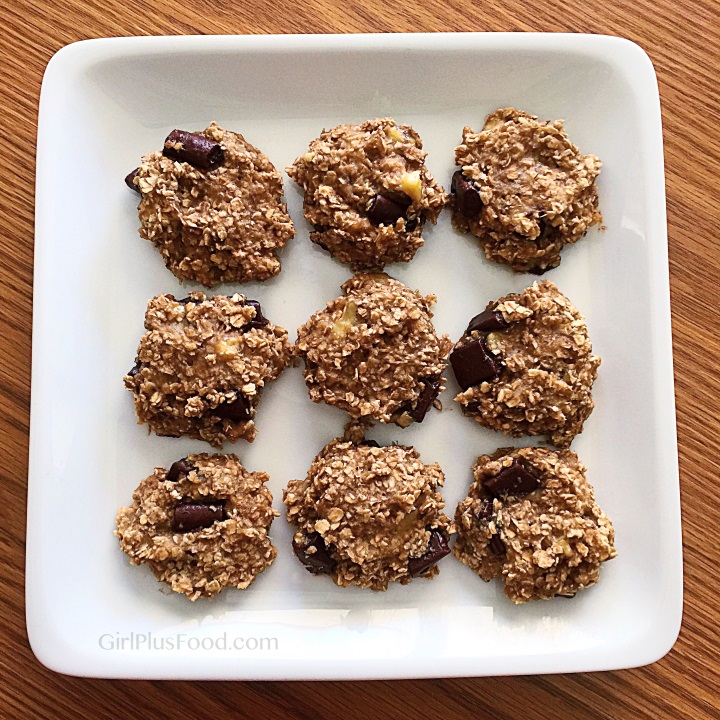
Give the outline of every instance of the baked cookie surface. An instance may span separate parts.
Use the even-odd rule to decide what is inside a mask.
[[[380,447],[372,441],[355,441],[336,439],[327,445],[314,460],[305,480],[292,480],[284,494],[288,521],[299,528],[293,539],[293,549],[299,560],[312,574],[327,574],[340,586],[354,585],[375,590],[385,590],[390,582],[408,583],[415,577],[433,578],[438,572],[436,563],[449,553],[448,538],[452,531],[450,519],[442,513],[444,502],[436,489],[444,483],[444,476],[438,464],[424,465],[413,448],[401,446]]]
[[[140,166],[125,182],[142,194],[137,212],[141,223],[140,235],[153,243],[161,253],[166,266],[181,280],[194,280],[208,287],[223,283],[266,279],[278,274],[281,268],[277,253],[294,235],[293,224],[282,201],[283,191],[281,176],[267,157],[239,134],[228,131],[213,123],[200,134],[174,130],[167,138],[162,152],[152,152],[144,157]]]
[[[508,265],[518,272],[542,273],[560,264],[560,250],[567,244],[577,242],[590,227],[602,221],[595,182],[601,167],[601,161],[594,155],[583,155],[567,136],[561,120],[542,122],[536,117],[512,108],[505,108],[488,115],[483,130],[476,132],[466,126],[463,131],[462,142],[456,149],[456,164],[461,168],[454,174],[452,186],[453,224],[459,230],[477,237],[488,259]]]
[[[594,406],[591,392],[601,360],[594,355],[585,320],[567,298],[549,280],[534,283],[523,292],[502,297],[473,319],[450,355],[450,363],[462,391],[454,398],[461,404],[463,412],[485,427],[516,437],[524,435],[547,435],[551,443],[559,447],[568,446],[583,427]]]
[[[273,520],[272,496],[265,484],[268,480],[266,473],[246,471],[235,455],[216,455],[198,454],[177,460],[168,471],[158,466],[151,475],[142,481],[133,494],[133,505],[118,510],[115,533],[133,565],[148,564],[158,580],[166,582],[175,592],[183,593],[193,601],[200,597],[211,598],[226,587],[247,588],[261,572],[271,565],[277,553],[268,536],[268,531]]]
[[[256,434],[254,421],[255,411],[265,384],[276,378],[292,360],[292,349],[286,330],[269,322],[263,315],[259,304],[240,295],[207,297],[201,292],[191,292],[188,298],[177,300],[171,295],[159,295],[149,301],[145,318],[146,332],[140,342],[134,367],[124,378],[125,386],[132,391],[137,419],[158,435],[176,437],[185,436],[204,440],[218,448],[224,440],[235,441],[240,438],[252,441]]]
[[[474,480],[465,499],[458,504],[455,517],[457,541],[453,549],[455,556],[485,580],[502,577],[505,583],[505,594],[515,603],[561,596],[569,597],[599,581],[600,564],[616,556],[613,525],[595,501],[593,489],[585,478],[585,468],[573,451],[526,447],[521,449],[501,448],[493,454],[479,457],[473,469]]]
[[[304,190],[304,216],[316,228],[310,237],[313,242],[328,250],[335,258],[357,270],[381,269],[388,263],[409,261],[423,244],[422,231],[426,220],[435,222],[448,197],[425,167],[426,153],[417,132],[409,125],[398,125],[390,118],[380,118],[357,125],[347,124],[324,131],[286,171]]]
[[[305,361],[305,379],[312,400],[337,406],[356,418],[371,417],[383,423],[395,423],[403,427],[422,420],[444,387],[442,373],[452,344],[447,336],[438,337],[432,324],[430,307],[436,302],[433,295],[424,296],[385,274],[358,274],[342,285],[345,295],[332,301],[299,329],[295,352]]]

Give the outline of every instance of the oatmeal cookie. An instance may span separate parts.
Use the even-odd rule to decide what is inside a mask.
[[[593,354],[585,320],[567,298],[550,281],[542,281],[518,294],[510,294],[488,305],[487,309],[472,319],[465,333],[450,353],[450,363],[462,391],[456,397],[466,415],[472,416],[479,424],[510,436],[545,435],[558,447],[568,446],[581,431],[594,406],[591,391],[601,359]]]
[[[410,261],[423,243],[422,232],[425,221],[435,222],[447,199],[446,195],[425,167],[425,153],[418,133],[409,125],[398,125],[390,118],[380,118],[357,125],[342,125],[325,131],[311,143],[308,152],[297,159],[286,171],[304,190],[304,216],[316,228],[310,237],[313,242],[328,250],[335,258],[357,270],[381,269],[388,263]]]
[[[423,296],[384,274],[358,274],[342,285],[345,295],[332,301],[299,329],[295,352],[305,360],[305,379],[312,400],[338,406],[356,418],[370,416],[383,423],[395,423],[403,427],[422,421],[444,386],[443,372],[447,355],[452,345],[448,336],[437,337],[431,321],[430,307],[436,302],[433,295]]]
[[[595,155],[582,155],[564,131],[562,121],[540,122],[537,117],[506,107],[489,115],[481,132],[477,133],[468,127],[464,127],[462,142],[456,149],[456,165],[461,167],[452,178],[453,225],[459,230],[478,237],[488,259],[511,266],[515,271],[541,273],[559,265],[562,246],[580,240],[591,226],[601,222],[595,182],[602,163]]]
[[[118,510],[115,533],[133,565],[148,564],[157,578],[169,584],[173,591],[183,593],[192,601],[200,597],[211,598],[226,587],[247,588],[261,572],[271,565],[277,553],[268,536],[268,530],[276,514],[272,508],[272,495],[265,485],[268,480],[267,473],[246,471],[235,455],[217,455],[198,454],[175,461],[168,471],[158,466],[133,492],[133,505]]]
[[[279,274],[281,267],[277,252],[294,236],[293,224],[282,201],[283,190],[281,176],[267,157],[238,134],[223,129],[214,123],[204,131],[196,133],[175,130],[167,138],[162,152],[152,152],[144,157],[139,168],[126,178],[127,184],[142,194],[138,209],[141,236],[153,242],[161,253],[167,267],[181,280],[194,280],[208,287],[221,283],[263,280]]]
[[[260,304],[241,295],[207,297],[201,292],[191,292],[188,298],[177,300],[170,294],[156,296],[148,304],[145,319],[146,332],[139,345],[135,366],[124,377],[125,386],[133,392],[137,418],[158,435],[176,437],[183,436],[202,439],[217,447],[225,440],[235,441],[241,437],[251,442],[257,435],[254,422],[255,410],[266,382],[276,379],[293,357],[286,330],[269,322],[262,314]]]
[[[294,552],[305,567],[313,574],[328,574],[338,586],[354,585],[375,590],[385,590],[391,581],[407,584],[415,577],[433,578],[438,572],[437,561],[449,554],[448,539],[453,529],[449,518],[441,512],[445,504],[436,489],[444,483],[444,476],[438,464],[424,465],[413,448],[402,446],[379,447],[374,441],[336,439],[327,445],[313,461],[306,480],[292,480],[284,494],[288,521],[299,528],[293,539]]]
[[[458,538],[453,551],[456,557],[486,581],[502,576],[505,582],[505,594],[515,603],[561,596],[569,597],[598,581],[601,563],[616,556],[613,525],[596,503],[593,490],[585,476],[585,469],[573,451],[526,447],[521,449],[501,448],[493,454],[479,457],[473,469],[474,479],[467,497],[459,503],[455,517]]]

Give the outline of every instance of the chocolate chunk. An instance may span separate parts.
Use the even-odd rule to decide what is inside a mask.
[[[440,378],[427,378],[420,381],[424,386],[419,397],[415,408],[409,411],[409,415],[418,423],[422,423],[427,412],[434,402],[440,391]]]
[[[484,498],[481,503],[480,507],[476,516],[480,519],[486,519],[492,516],[493,512],[493,502]]]
[[[429,543],[427,549],[423,555],[417,558],[410,558],[408,565],[408,572],[413,578],[424,573],[450,552],[446,535],[441,530],[435,529],[431,531]]]
[[[406,232],[412,232],[416,230],[418,226],[423,227],[425,223],[425,218],[423,214],[422,214],[417,217],[408,219],[406,222],[405,228]]]
[[[505,545],[498,534],[493,534],[490,539],[488,544],[490,549],[495,555],[499,556],[505,554],[506,550]]]
[[[487,332],[497,330],[501,330],[509,327],[510,323],[506,321],[501,312],[497,311],[493,308],[489,308],[472,318],[466,330],[468,334],[474,331],[483,332]]]
[[[311,239],[313,243],[317,245],[324,250],[328,251],[327,245],[320,239],[320,235],[324,234],[330,227],[321,225],[315,223],[313,226],[315,232],[311,234]]]
[[[142,194],[140,189],[138,185],[134,181],[137,176],[139,172],[139,168],[137,168],[126,176],[124,181],[127,186],[139,194]]]
[[[403,216],[407,208],[410,204],[410,199],[404,204],[379,193],[372,201],[367,213],[368,219],[375,225],[393,225],[399,218]]]
[[[482,484],[486,491],[494,497],[498,497],[509,494],[516,495],[524,495],[532,492],[539,487],[539,481],[534,468],[522,459],[515,458],[510,466],[504,468],[495,476],[485,479]]]
[[[531,274],[537,275],[541,275],[545,274],[548,270],[553,269],[550,267],[533,266],[526,271]]]
[[[127,373],[129,377],[134,378],[140,371],[142,367],[142,363],[138,360],[136,360],[136,362],[132,369]]]
[[[221,404],[210,412],[218,417],[235,421],[246,421],[251,419],[251,407],[247,398],[238,392],[236,399],[230,402],[226,402]]]
[[[181,476],[189,474],[192,470],[197,470],[197,466],[186,458],[182,458],[172,464],[166,475],[166,480],[172,482],[177,482]]]
[[[314,574],[332,574],[337,564],[336,560],[332,557],[329,550],[320,534],[316,532],[313,532],[303,538],[302,542],[297,542],[294,538],[292,544],[295,554],[308,571]],[[314,551],[308,552],[313,547]]]
[[[197,302],[192,300],[192,298],[188,296],[184,298],[175,300],[178,302],[178,303],[184,305],[191,302]]]
[[[359,444],[359,446],[363,446],[372,447],[378,448],[381,447],[377,441],[370,439],[363,439]]]
[[[224,151],[219,143],[208,138],[204,135],[175,129],[169,134],[164,143],[163,154],[171,159],[188,163],[200,169],[212,170],[219,166],[224,160]]]
[[[481,336],[454,349],[450,355],[449,360],[458,383],[463,390],[473,385],[479,384],[484,381],[490,380],[498,375],[502,369],[502,362],[487,349],[485,336]]]
[[[254,318],[244,327],[246,328],[260,328],[269,324],[269,321],[263,316],[260,303],[258,301],[245,299],[245,306],[251,306],[254,308],[256,313]]]
[[[226,518],[224,502],[220,501],[208,503],[198,503],[192,502],[184,503],[175,507],[173,517],[173,530],[177,532],[187,532],[209,527],[218,521],[222,521]]]
[[[474,182],[463,175],[462,171],[458,170],[453,174],[451,185],[451,191],[455,196],[455,206],[459,213],[468,218],[473,218],[477,216],[481,213],[483,206],[479,191]]]

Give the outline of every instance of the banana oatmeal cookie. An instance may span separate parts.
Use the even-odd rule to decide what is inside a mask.
[[[550,281],[542,281],[517,294],[510,294],[490,303],[485,311],[474,317],[450,355],[450,363],[462,391],[455,398],[462,406],[464,414],[471,416],[481,425],[511,436],[546,435],[558,447],[568,446],[581,431],[594,406],[591,391],[601,360],[594,355],[584,319],[568,299]]]
[[[463,128],[462,144],[456,148],[456,164],[462,168],[453,175],[453,224],[459,231],[471,233],[478,238],[488,259],[509,265],[517,272],[542,273],[559,265],[562,246],[580,240],[591,226],[601,222],[595,181],[600,171],[601,162],[595,155],[582,155],[563,130],[563,121],[541,122],[536,117],[512,108],[498,110],[487,117],[484,128],[478,134],[468,127]]]
[[[381,269],[388,263],[410,261],[423,243],[422,232],[425,221],[435,222],[447,199],[445,192],[436,182],[424,165],[426,155],[419,134],[409,125],[398,125],[390,118],[380,118],[357,125],[342,125],[325,131],[311,143],[308,152],[297,159],[286,171],[304,190],[304,216],[315,228],[311,240],[328,251],[341,262],[349,265],[355,270]]]
[[[135,365],[124,378],[125,386],[133,392],[137,418],[158,435],[176,437],[183,436],[202,439],[217,447],[225,440],[235,441],[241,437],[251,442],[257,435],[254,422],[255,410],[266,382],[276,379],[293,357],[286,330],[269,322],[262,314],[260,304],[241,295],[207,297],[201,292],[191,292],[188,298],[177,300],[171,294],[159,295],[149,301],[145,318],[146,332],[139,345]]]
[[[593,490],[585,476],[585,469],[574,452],[527,447],[521,449],[501,448],[492,455],[479,457],[473,469],[474,479],[467,497],[459,503],[455,517],[458,538],[453,551],[456,557],[486,581],[502,576],[505,582],[505,594],[515,603],[561,596],[569,597],[598,582],[601,563],[616,556],[613,525],[596,503]]]
[[[430,307],[435,303],[435,295],[424,296],[385,274],[358,274],[342,285],[345,295],[332,301],[299,329],[295,352],[305,360],[305,379],[312,400],[338,406],[356,418],[371,417],[383,423],[395,423],[403,427],[422,420],[444,387],[442,373],[452,344],[448,336],[437,337],[431,321]]]
[[[116,522],[121,547],[134,565],[148,564],[157,578],[194,601],[199,597],[213,597],[226,587],[247,588],[261,572],[271,565],[277,553],[268,536],[268,530],[276,514],[272,508],[272,495],[265,485],[269,478],[262,472],[252,473],[243,468],[237,456],[198,454],[174,462],[168,471],[158,466],[133,492],[133,505],[118,510]]]
[[[438,573],[437,562],[450,553],[448,539],[453,530],[450,519],[441,512],[445,504],[436,489],[444,483],[444,476],[438,464],[424,465],[413,447],[398,446],[380,447],[376,442],[358,439],[337,439],[328,444],[313,461],[306,480],[291,480],[284,494],[288,521],[299,528],[293,539],[293,550],[306,569],[314,574],[328,574],[341,588],[352,584],[377,591],[386,589],[393,580],[407,585],[414,577],[432,578]]]
[[[143,157],[141,166],[126,178],[127,185],[142,194],[138,209],[141,236],[152,241],[161,253],[167,267],[181,280],[193,280],[210,287],[220,283],[264,280],[278,274],[281,268],[277,253],[294,235],[293,224],[282,201],[283,190],[281,176],[266,156],[246,141],[242,135],[227,131],[213,123],[204,131],[196,133],[175,130],[166,138],[163,152],[153,152]]]

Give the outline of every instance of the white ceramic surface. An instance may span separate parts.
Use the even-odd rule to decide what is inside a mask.
[[[85,41],[62,49],[49,63],[42,89],[38,139],[31,439],[27,547],[27,626],[33,649],[43,664],[62,672],[87,676],[169,678],[387,678],[585,671],[636,666],[657,660],[674,644],[682,607],[682,567],[660,112],[655,74],[645,52],[626,40],[599,36],[523,34],[129,38]],[[616,527],[618,558],[604,566],[600,584],[571,600],[561,599],[516,607],[504,598],[500,583],[486,584],[450,556],[442,561],[440,577],[379,593],[340,587],[306,572],[291,554],[291,531],[282,516],[272,526],[279,557],[248,591],[226,591],[212,601],[191,602],[164,589],[146,568],[131,567],[112,533],[116,508],[127,503],[141,478],[187,453],[212,450],[202,442],[154,437],[137,424],[121,376],[132,366],[148,298],[162,292],[185,293],[149,242],[138,238],[135,195],[122,183],[125,175],[174,128],[202,129],[212,120],[243,134],[283,170],[324,127],[385,115],[413,124],[425,142],[430,170],[448,188],[462,126],[481,127],[486,113],[510,104],[546,119],[563,118],[572,141],[604,161],[598,189],[606,227],[563,251],[562,266],[548,274],[586,316],[596,352],[604,358],[595,388],[596,409],[573,446],[587,466],[599,500]],[[389,273],[425,293],[437,293],[436,328],[457,340],[467,321],[491,299],[523,288],[535,279],[486,262],[474,240],[455,233],[446,210],[411,264],[390,266]],[[344,413],[309,401],[299,367],[268,387],[258,414],[256,443],[229,446],[251,470],[268,470],[276,508],[282,512],[281,491],[289,479],[304,476],[313,456],[344,428]],[[287,202],[298,232],[282,255],[283,271],[276,279],[241,289],[261,301],[266,314],[291,332],[334,296],[350,272],[310,243],[298,189],[285,177]],[[416,445],[426,462],[439,461],[447,476],[445,492],[449,514],[466,492],[476,455],[516,442],[480,428],[461,414],[452,399],[457,387],[450,377],[443,408],[409,429],[377,427],[371,436]]]

